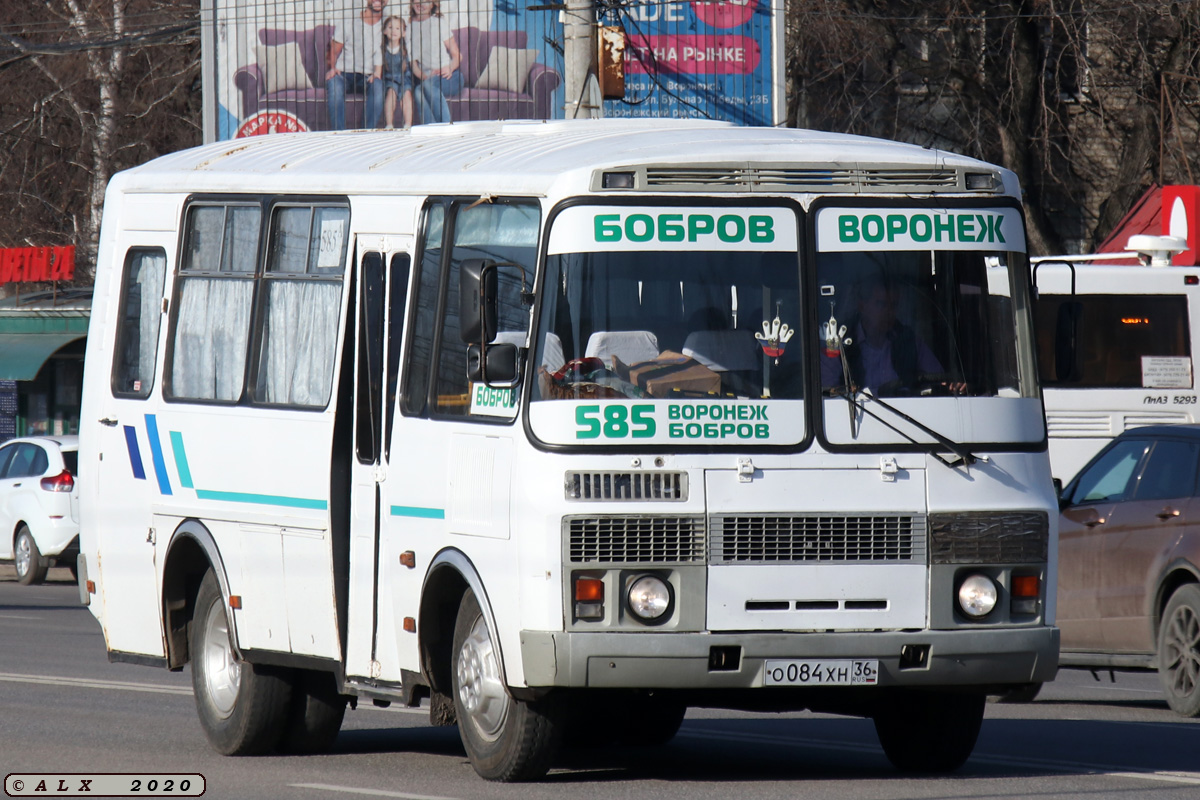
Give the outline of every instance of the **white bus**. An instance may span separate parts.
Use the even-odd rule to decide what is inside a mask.
[[[1126,430],[1150,425],[1192,423],[1200,419],[1193,367],[1197,330],[1192,321],[1200,311],[1200,267],[1157,265],[1116,265],[1081,257],[1046,257],[1033,260],[1038,299],[1035,314],[1039,370],[1046,410],[1052,473],[1065,484],[1111,439]]]
[[[988,694],[1053,678],[1059,638],[1054,626],[1056,513],[1035,364],[1030,284],[1018,187],[1010,171],[948,153],[851,136],[695,122],[611,121],[429,125],[402,132],[283,135],[226,142],[164,157],[116,176],[108,188],[87,357],[81,438],[81,593],[102,625],[110,659],[180,669],[190,662],[200,723],[222,754],[321,751],[334,740],[348,702],[428,704],[433,724],[457,724],[472,765],[488,780],[540,777],[563,740],[610,737],[645,746],[671,739],[690,705],[765,710],[806,709],[873,717],[885,754],[902,770],[953,770],[971,754]]]

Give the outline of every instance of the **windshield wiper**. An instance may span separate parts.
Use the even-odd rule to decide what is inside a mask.
[[[964,464],[968,466],[979,461],[988,462],[988,456],[977,456],[962,445],[948,438],[902,411],[896,408],[865,389],[857,393],[879,405],[930,436],[941,446],[955,454],[958,458],[952,461],[942,456],[934,446],[916,439],[895,425],[872,411],[848,388],[840,393],[851,405],[903,437],[911,443],[923,446],[927,453],[943,464],[952,468]]]

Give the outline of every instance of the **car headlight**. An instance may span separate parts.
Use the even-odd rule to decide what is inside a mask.
[[[998,590],[994,581],[986,575],[978,574],[972,574],[960,583],[958,594],[958,603],[963,612],[968,616],[974,618],[982,618],[991,612],[997,604],[998,596]]]
[[[656,576],[648,575],[639,578],[633,582],[628,591],[628,607],[633,614],[644,621],[653,621],[658,619],[666,613],[670,605],[670,591],[665,581]]]

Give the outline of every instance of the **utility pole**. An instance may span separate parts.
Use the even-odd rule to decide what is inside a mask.
[[[592,0],[566,0],[563,13],[565,85],[564,117],[568,119],[583,118],[594,118],[600,116],[598,92],[592,69],[597,44],[595,7]]]

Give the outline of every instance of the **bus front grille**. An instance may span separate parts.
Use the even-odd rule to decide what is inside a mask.
[[[888,514],[876,515],[811,514],[806,515],[717,515],[710,521],[709,564],[853,562],[925,563],[926,555],[926,517],[922,515]]]
[[[564,487],[566,500],[601,502],[659,501],[680,502],[688,500],[688,473],[680,471],[569,471],[565,473]]]
[[[1017,564],[1043,562],[1047,561],[1049,533],[1048,514],[1043,511],[1012,511],[1008,512],[980,512],[938,513],[930,516],[931,562],[937,564],[975,563],[988,564]]]
[[[704,517],[700,516],[605,515],[564,517],[563,523],[568,541],[568,558],[573,563],[678,563],[703,562],[705,534]]]

